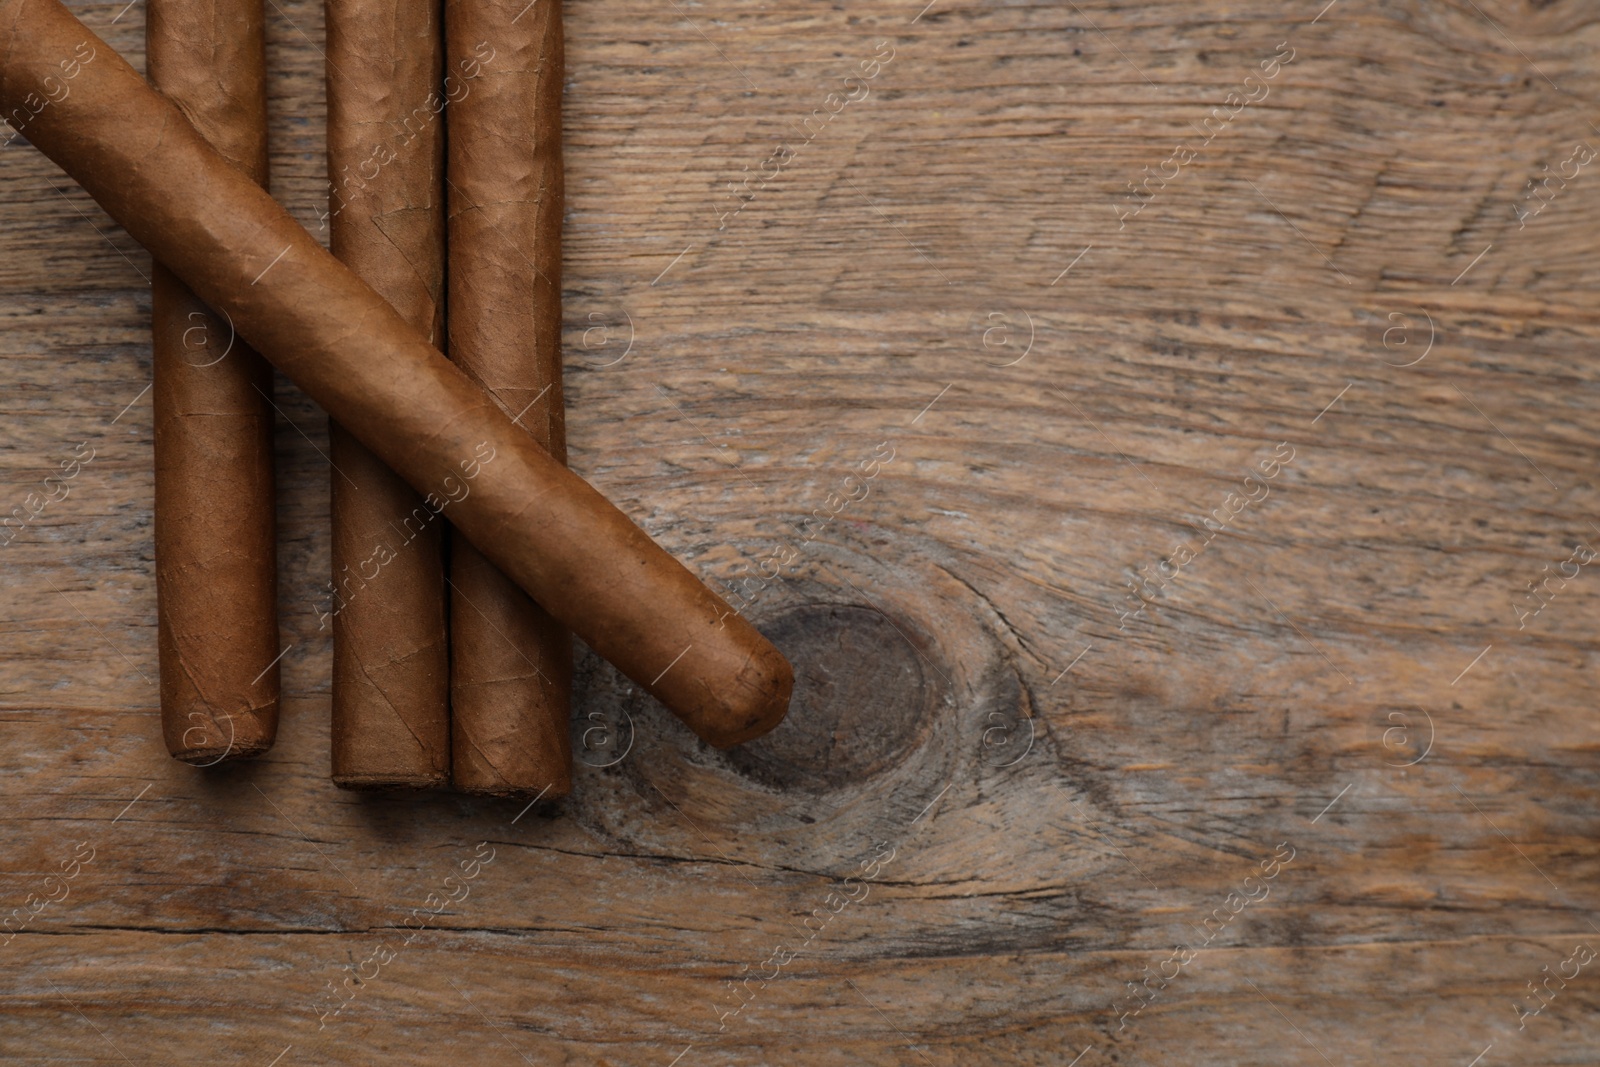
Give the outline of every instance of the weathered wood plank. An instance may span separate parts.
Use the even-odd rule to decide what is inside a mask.
[[[776,635],[800,669],[796,711],[778,733],[731,754],[706,750],[592,657],[581,663],[576,793],[548,809],[440,796],[368,798],[327,782],[328,641],[312,599],[328,568],[326,430],[320,411],[279,381],[284,709],[280,744],[259,764],[199,774],[164,758],[156,729],[146,256],[72,184],[21,142],[0,150],[0,505],[17,508],[77,448],[94,448],[70,489],[0,549],[0,914],[67,889],[0,946],[0,1059],[39,1062],[744,1064],[1189,1063],[1593,1063],[1593,968],[1540,987],[1597,929],[1597,737],[1591,703],[1600,589],[1575,547],[1600,541],[1595,473],[1600,187],[1593,168],[1529,192],[1600,137],[1588,114],[1600,28],[1581,4],[1264,4],[788,6],[614,2],[568,10],[566,351],[572,464]],[[323,207],[321,5],[277,0],[271,20],[273,192],[314,232]],[[85,20],[142,63],[142,8],[80,4]]]

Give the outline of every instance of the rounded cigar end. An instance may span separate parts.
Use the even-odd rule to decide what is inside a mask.
[[[517,785],[504,781],[488,783],[454,781],[453,786],[455,791],[467,795],[500,798],[552,801],[569,796],[572,790],[572,782],[570,776],[538,786]]]
[[[170,751],[171,757],[182,763],[201,768],[256,758],[266,753],[272,746],[272,741],[264,739],[257,739],[249,742],[239,741],[225,745],[216,745]]]
[[[361,774],[333,775],[332,779],[339,788],[355,791],[419,791],[448,785],[448,777],[441,773],[424,775],[410,774]]]
[[[191,706],[177,701],[164,701],[162,713],[163,727],[168,752],[175,760],[195,767],[202,768],[257,758],[270,750],[275,740],[278,712],[277,701],[245,711],[233,713],[216,713],[204,708],[186,711],[181,709]]]
[[[725,749],[764,735],[781,723],[788,711],[794,684],[794,671],[788,660],[769,642],[762,638],[762,648],[755,652],[740,673],[737,686],[733,690],[733,698],[726,701],[715,722],[695,731],[708,743],[720,749]]]

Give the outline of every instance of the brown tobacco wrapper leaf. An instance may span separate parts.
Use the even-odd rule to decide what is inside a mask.
[[[793,671],[777,649],[589,485],[557,462],[375,292],[327,252],[268,195],[208,146],[178,112],[56,0],[0,0],[0,115],[43,97],[61,58],[86,41],[101,57],[81,69],[70,94],[41,109],[26,126],[29,139],[77,180],[97,202],[304,391],[452,520],[490,560],[582,639],[714,745],[729,746],[763,734],[782,720],[792,691]]]
[[[449,94],[449,355],[558,461],[566,460],[561,364],[560,249],[563,197],[561,145],[562,31],[559,0],[542,0],[526,8],[493,0],[445,0],[447,53],[456,61],[446,83]],[[571,791],[570,711],[572,667],[571,639],[566,630],[458,534],[452,540],[451,654],[452,776],[455,787],[470,793],[564,795]]]
[[[332,709],[333,781],[348,788],[425,787],[446,782],[450,765],[449,673],[442,521],[425,506],[421,496],[337,422],[331,424],[333,585],[330,608],[334,642]],[[334,254],[379,293],[411,326],[437,345],[442,340],[445,233],[443,190],[443,121],[430,106],[440,82],[443,43],[438,0],[327,0],[326,15],[331,248]]]
[[[157,263],[152,283],[155,455],[155,546],[162,725],[168,751],[178,760],[203,765],[260,755],[273,744],[279,713],[272,388],[271,368],[175,277]],[[258,184],[267,181],[266,104],[262,0],[149,0],[147,19],[148,68],[152,81],[229,162]]]

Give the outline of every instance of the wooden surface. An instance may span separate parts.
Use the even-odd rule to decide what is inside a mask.
[[[568,7],[566,336],[572,464],[701,574],[748,584],[748,610],[795,658],[801,684],[791,720],[767,739],[726,755],[709,750],[592,659],[582,660],[577,791],[561,805],[346,795],[328,782],[329,642],[314,610],[328,567],[326,428],[320,411],[279,381],[284,719],[277,747],[256,765],[201,772],[165,758],[156,717],[147,257],[51,165],[20,141],[0,151],[0,484],[12,509],[84,441],[94,458],[0,555],[0,904],[35,916],[0,948],[0,1059],[7,1063],[815,1065],[1120,1064],[1594,1064],[1600,969],[1574,950],[1599,943],[1594,677],[1600,584],[1595,565],[1527,592],[1596,545],[1600,176],[1574,146],[1599,146],[1593,5],[1491,1],[1305,3],[838,4],[602,0]],[[322,206],[323,74],[316,0],[273,0],[273,192],[314,230]],[[113,46],[142,63],[142,6],[76,5]],[[1154,198],[1121,224],[1148,166]],[[1129,579],[1144,567],[1148,605],[1136,615]],[[1293,461],[1245,485],[1278,448]],[[1177,552],[1178,578],[1152,577]]]

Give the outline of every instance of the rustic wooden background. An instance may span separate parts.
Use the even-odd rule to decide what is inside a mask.
[[[313,604],[328,567],[325,419],[280,381],[281,601],[286,707],[278,746],[258,764],[200,772],[167,759],[157,730],[147,257],[50,163],[21,141],[0,151],[0,511],[17,507],[64,458],[95,450],[71,488],[0,552],[0,915],[59,895],[0,945],[0,1057],[5,1063],[814,1065],[1123,1064],[1591,1064],[1600,1059],[1597,895],[1600,738],[1590,696],[1600,610],[1600,491],[1593,477],[1600,399],[1592,294],[1600,281],[1600,36],[1594,6],[1571,0],[1430,0],[860,3],[599,0],[568,6],[567,364],[573,465],[700,573],[743,586],[748,610],[795,658],[801,682],[792,717],[772,736],[728,755],[707,750],[593,659],[582,660],[577,791],[559,805],[343,794],[328,782],[329,643]],[[314,230],[321,210],[324,101],[317,0],[270,0],[274,193]],[[142,64],[143,7],[75,4],[112,45]],[[1128,183],[1164,173],[1135,217]],[[779,580],[756,577],[774,553],[791,562]]]

